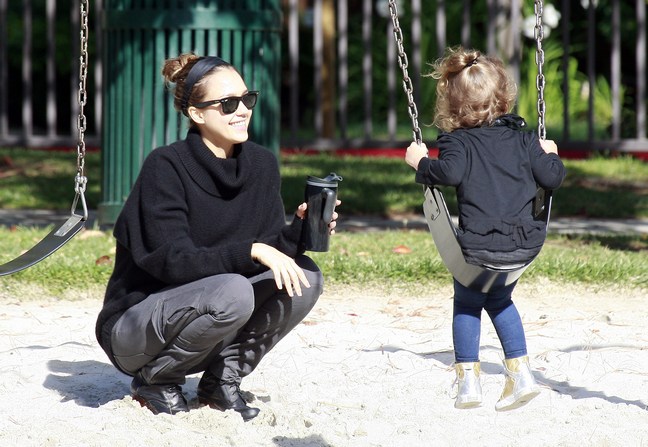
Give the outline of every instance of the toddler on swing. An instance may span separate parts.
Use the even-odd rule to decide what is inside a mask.
[[[546,237],[546,223],[533,218],[533,205],[537,186],[550,190],[559,188],[565,176],[565,169],[557,153],[557,146],[553,141],[540,139],[535,132],[526,131],[525,119],[510,113],[515,103],[518,89],[500,59],[459,47],[448,50],[445,56],[434,64],[430,76],[438,80],[434,124],[442,131],[437,140],[440,156],[435,160],[428,158],[425,144],[412,143],[407,149],[406,162],[416,170],[415,182],[427,185],[446,185],[456,187],[459,212],[458,240],[467,263],[496,268],[514,268],[530,261],[539,253]],[[525,335],[520,316],[511,298],[516,282],[506,286],[494,287],[486,293],[466,287],[454,279],[453,338],[458,389],[455,408],[472,408],[482,404],[479,355],[482,310],[486,310],[494,326],[503,349],[506,380],[502,394],[495,406],[498,411],[513,410],[525,404],[541,392],[530,370]]]

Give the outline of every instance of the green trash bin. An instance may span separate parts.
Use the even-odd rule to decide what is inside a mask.
[[[278,155],[280,135],[280,84],[282,12],[279,0],[244,0],[208,1],[104,0],[103,21],[103,68],[102,179],[102,200],[98,208],[98,221],[100,225],[113,225],[138,174],[143,160],[155,148],[185,137],[187,128],[187,118],[173,110],[173,98],[165,91],[161,70],[164,60],[182,53],[192,51],[199,55],[217,55],[230,62],[240,71],[251,90],[261,90],[261,95],[250,127],[250,139],[265,146]]]

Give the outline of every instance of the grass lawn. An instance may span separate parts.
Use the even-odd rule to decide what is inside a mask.
[[[282,193],[287,210],[293,210],[303,199],[304,182],[307,175],[323,177],[334,171],[345,178],[339,185],[339,194],[344,203],[342,210],[347,215],[399,216],[410,214],[421,214],[422,187],[414,183],[413,171],[399,158],[339,156],[324,153],[319,155],[282,154],[280,161],[283,182]],[[552,215],[556,217],[575,216],[609,218],[648,218],[648,163],[626,156],[612,158],[596,157],[586,160],[565,160],[568,174],[564,184],[555,194]],[[74,177],[76,166],[76,153],[70,153],[17,149],[0,149],[0,208],[11,209],[23,208],[68,209],[74,194]],[[88,153],[86,163],[89,182],[86,196],[90,209],[96,208],[101,201],[101,162],[99,153]],[[451,212],[456,213],[456,201],[451,189],[445,188],[446,198]]]
[[[448,284],[450,278],[427,231],[394,230],[368,233],[339,233],[332,238],[329,253],[310,253],[322,269],[329,285],[368,287],[379,285],[384,289],[414,289]],[[421,213],[422,191],[420,185],[413,184],[413,172],[401,159],[383,158],[341,157],[323,154],[319,155],[284,155],[281,159],[283,183],[282,192],[287,210],[293,210],[302,200],[304,182],[307,175],[324,176],[333,171],[345,177],[340,184],[341,215],[402,216]],[[648,267],[646,261],[648,235],[635,236],[550,236],[541,254],[524,275],[525,280],[545,280],[615,287],[619,285],[636,288],[648,288]],[[648,218],[648,164],[628,157],[565,161],[569,173],[564,185],[555,195],[553,215],[617,218]],[[29,269],[2,279],[2,292],[21,297],[49,295],[70,298],[78,297],[80,289],[100,295],[112,270],[115,244],[110,232],[90,229],[83,232],[51,257]],[[3,149],[0,153],[0,207],[9,209],[30,208],[69,209],[73,193],[76,154]],[[47,229],[19,228],[0,228],[0,262],[5,262],[32,246],[47,233]],[[87,159],[89,183],[87,198],[91,209],[100,202],[100,155],[92,152]],[[456,206],[453,193],[446,196],[452,210]]]

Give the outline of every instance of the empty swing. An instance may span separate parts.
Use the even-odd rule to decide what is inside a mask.
[[[24,253],[0,266],[0,276],[12,274],[30,267],[46,258],[60,248],[79,232],[84,227],[88,217],[88,211],[85,196],[87,181],[85,174],[85,155],[86,151],[84,137],[86,126],[86,118],[84,112],[84,107],[86,103],[86,83],[88,63],[87,45],[88,41],[88,17],[87,0],[80,0],[80,16],[81,20],[79,73],[80,77],[78,96],[79,113],[77,123],[78,132],[77,153],[77,172],[74,179],[74,197],[71,207],[71,215],[64,222],[54,229],[33,247]],[[82,215],[76,212],[79,203],[82,208]]]
[[[510,285],[520,277],[532,261],[514,268],[499,268],[467,263],[457,238],[457,230],[448,211],[444,197],[440,189],[434,185],[424,186],[424,198],[423,208],[427,223],[435,244],[444,264],[457,281],[466,287],[486,293],[494,286]],[[397,7],[394,0],[388,0],[393,26],[393,34],[397,45],[398,63],[403,75],[403,87],[408,99],[408,112],[412,121],[414,141],[420,144],[422,140],[421,131],[418,125],[418,112],[413,97],[412,83],[408,73],[408,59],[403,47],[403,38],[399,23]],[[541,139],[546,139],[544,90],[545,80],[543,72],[544,54],[542,47],[543,33],[542,21],[543,0],[535,0],[535,13],[536,17],[535,36],[537,47],[536,51],[538,100],[538,134]],[[552,191],[538,188],[534,203],[533,216],[535,220],[542,221],[548,226],[552,200]]]

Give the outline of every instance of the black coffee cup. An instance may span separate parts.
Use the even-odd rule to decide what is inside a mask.
[[[305,190],[305,200],[307,203],[307,214],[302,233],[302,241],[306,250],[317,252],[326,252],[329,248],[329,237],[330,235],[328,226],[331,221],[337,199],[337,195],[338,181],[343,181],[342,177],[334,173],[330,173],[326,178],[321,178],[310,176],[307,177]]]

